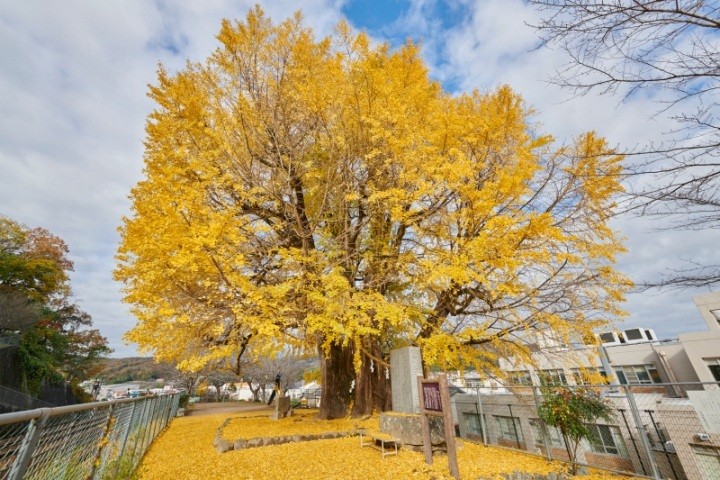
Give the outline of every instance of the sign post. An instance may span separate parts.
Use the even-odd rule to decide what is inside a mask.
[[[454,423],[452,417],[447,378],[445,374],[441,374],[435,379],[424,380],[423,376],[418,376],[418,386],[420,402],[421,420],[423,435],[423,448],[427,464],[432,464],[432,446],[428,416],[443,417],[445,443],[447,448],[448,462],[451,475],[456,479],[460,478],[456,452]]]

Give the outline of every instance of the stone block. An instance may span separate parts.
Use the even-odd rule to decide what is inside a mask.
[[[405,445],[411,447],[418,447],[422,448],[423,440],[421,418],[419,414],[415,415],[405,414],[397,414],[393,412],[385,412],[380,415],[380,431],[400,440]],[[432,445],[436,446],[443,445],[445,441],[442,419],[435,417],[430,417],[429,420]]]
[[[224,453],[226,452],[234,449],[234,445],[233,443],[223,439],[218,439],[220,440],[214,441],[216,450],[220,453]]]
[[[276,405],[276,411],[282,413],[284,417],[290,410],[291,408],[290,396],[282,396],[278,397]]]

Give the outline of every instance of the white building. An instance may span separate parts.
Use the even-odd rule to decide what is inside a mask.
[[[614,470],[668,478],[697,480],[720,479],[720,364],[720,292],[695,297],[694,301],[708,328],[704,331],[681,334],[676,340],[658,340],[652,331],[644,328],[628,328],[623,331],[600,333],[601,346],[566,346],[546,341],[533,356],[534,365],[526,365],[508,360],[501,361],[500,367],[509,374],[504,389],[485,383],[479,391],[480,395],[464,395],[454,398],[461,436],[528,451],[549,453],[553,458],[567,459],[564,442],[558,432],[548,428],[543,432],[537,414],[537,406],[541,400],[538,386],[549,383],[575,385],[598,383],[596,372],[605,375],[610,385],[598,389],[615,410],[610,421],[599,421],[590,427],[596,434],[596,441],[585,443],[578,457],[579,462]],[[699,395],[717,396],[717,412],[703,412],[701,422],[697,404],[690,400]]]

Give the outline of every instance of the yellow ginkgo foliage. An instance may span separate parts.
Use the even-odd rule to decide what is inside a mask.
[[[537,134],[521,97],[506,86],[489,93],[449,94],[430,79],[416,45],[410,44],[393,51],[340,24],[334,37],[317,40],[298,15],[276,25],[255,7],[242,22],[222,22],[219,48],[203,63],[191,63],[175,74],[161,68],[150,94],[157,107],[146,122],[145,177],[132,191],[132,215],[124,221],[116,277],[125,283],[126,297],[139,321],[126,337],[157,357],[195,371],[212,360],[237,359],[250,343],[252,352],[265,353],[290,345],[317,350],[322,358],[322,417],[341,418],[352,400],[356,415],[389,408],[388,349],[400,345],[420,345],[426,363],[446,367],[493,368],[499,356],[522,355],[539,334],[565,339],[585,334],[617,315],[628,281],[611,267],[623,247],[607,224],[619,186],[620,157],[609,151],[605,141],[592,132],[582,135],[571,145],[553,148],[551,136]]]

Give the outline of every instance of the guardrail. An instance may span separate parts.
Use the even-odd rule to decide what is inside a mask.
[[[142,457],[158,434],[164,429],[177,412],[180,394],[134,399],[123,399],[53,408],[43,408],[0,415],[0,480],[90,479],[97,480],[126,479],[131,477]]]

